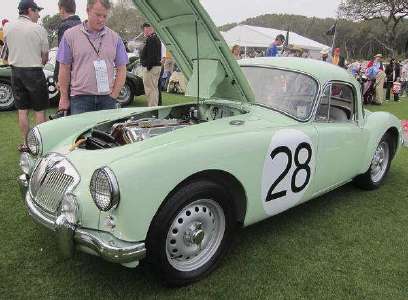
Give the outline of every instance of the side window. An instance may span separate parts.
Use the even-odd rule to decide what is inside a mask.
[[[319,106],[317,110],[316,117],[316,121],[324,122],[324,121],[333,123],[348,122],[355,120],[355,103],[354,94],[352,89],[349,85],[341,83],[333,83],[326,87],[322,96],[321,97]]]

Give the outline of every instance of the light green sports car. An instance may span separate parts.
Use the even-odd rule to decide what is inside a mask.
[[[23,155],[20,164],[24,174],[19,179],[28,211],[35,221],[55,231],[62,251],[69,256],[77,249],[129,267],[135,267],[145,257],[167,282],[174,285],[188,284],[209,274],[217,265],[225,253],[236,230],[277,214],[352,181],[362,188],[375,190],[383,181],[402,142],[401,122],[391,114],[383,112],[372,113],[363,109],[359,83],[343,69],[323,62],[296,58],[262,58],[234,61],[228,47],[205,11],[197,0],[139,0],[134,3],[154,26],[189,81],[188,94],[196,98],[192,103],[158,108],[132,108],[90,113],[63,118],[42,124],[32,129],[26,138],[31,153]]]

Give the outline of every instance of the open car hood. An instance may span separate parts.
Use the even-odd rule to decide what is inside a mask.
[[[137,7],[153,26],[168,50],[170,51],[189,82],[186,95],[197,97],[198,92],[201,99],[208,99],[214,97],[254,103],[254,95],[248,82],[232,55],[228,46],[209,16],[198,0],[132,0]],[[199,57],[199,65],[196,58]]]

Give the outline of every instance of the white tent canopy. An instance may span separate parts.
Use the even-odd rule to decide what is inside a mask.
[[[245,25],[239,25],[227,31],[221,33],[229,46],[234,46],[232,45],[237,44],[243,47],[266,48],[270,46],[275,39],[277,35],[282,34],[286,36],[287,31],[278,30],[270,28],[260,27]],[[313,51],[319,51],[325,48],[330,48],[329,46],[322,44],[293,32],[289,32],[289,43],[296,46]]]

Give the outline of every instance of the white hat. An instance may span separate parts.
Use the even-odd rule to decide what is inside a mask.
[[[324,48],[320,51],[320,54],[325,55],[329,54],[329,48],[326,47]]]

